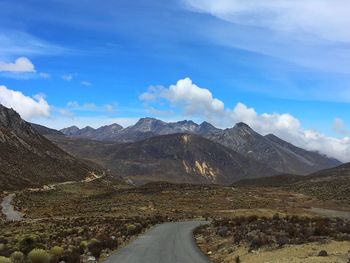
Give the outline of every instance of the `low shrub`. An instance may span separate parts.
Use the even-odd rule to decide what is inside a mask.
[[[91,252],[91,253],[95,258],[99,258],[100,255],[102,250],[102,246],[100,241],[96,239],[92,239],[92,241],[91,239],[88,245],[89,252]]]
[[[137,227],[133,224],[129,224],[128,226],[127,224],[126,231],[127,229],[127,234],[130,235],[134,235],[136,231]]]
[[[29,252],[28,257],[27,255],[28,261],[30,263],[50,263],[50,254],[45,251],[46,250],[40,249],[33,249],[33,250]]]
[[[69,263],[79,263],[80,261],[80,249],[77,247],[73,246],[69,246],[67,250],[65,250],[61,258],[64,262]]]
[[[25,259],[25,257],[23,253],[19,251],[14,252],[12,253],[10,258],[11,258],[12,263],[24,263]]]
[[[60,260],[64,252],[64,249],[63,248],[58,246],[55,246],[51,248],[49,254],[50,252],[51,258],[50,262],[55,263],[60,262]]]
[[[33,235],[26,235],[22,237],[19,241],[19,248],[22,253],[27,254],[35,248],[36,248],[39,240],[38,236],[31,234]]]

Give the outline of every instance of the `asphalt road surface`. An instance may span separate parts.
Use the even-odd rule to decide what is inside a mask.
[[[2,213],[6,216],[6,220],[11,221],[18,221],[22,220],[23,214],[15,210],[12,204],[12,201],[15,195],[16,194],[9,194],[8,196],[4,197],[4,198],[1,204],[2,209]]]
[[[308,210],[314,213],[318,214],[322,216],[330,218],[334,218],[338,217],[344,219],[350,219],[350,211],[343,211],[335,210],[325,209],[321,208],[311,207],[312,208]]]
[[[146,233],[142,235],[130,244],[109,257],[104,263],[184,263],[210,263],[211,261],[200,251],[195,242],[192,232],[193,229],[202,224],[206,224],[209,222],[201,221],[190,221],[186,222],[180,222],[166,223],[156,226]]]

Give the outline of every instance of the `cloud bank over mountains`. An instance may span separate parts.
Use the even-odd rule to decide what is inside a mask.
[[[140,95],[139,99],[144,102],[153,107],[160,104],[169,103],[169,107],[180,109],[185,117],[195,117],[207,120],[220,127],[231,127],[238,122],[244,122],[260,133],[265,134],[272,133],[296,145],[309,150],[318,151],[339,159],[343,161],[349,161],[348,157],[350,154],[350,137],[338,138],[327,136],[317,131],[303,128],[300,121],[295,117],[288,113],[264,113],[260,114],[253,108],[249,107],[243,103],[238,102],[234,108],[226,108],[224,102],[214,97],[209,89],[199,87],[192,83],[192,79],[186,78],[178,81],[176,84],[169,87],[150,87],[147,92]]]

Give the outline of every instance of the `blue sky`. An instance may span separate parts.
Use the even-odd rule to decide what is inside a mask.
[[[348,124],[350,120],[349,110],[350,94],[350,23],[350,4],[344,0],[311,0],[301,1],[281,0],[268,3],[261,0],[244,1],[240,0],[171,0],[167,1],[145,0],[136,1],[88,0],[77,1],[59,0],[28,0],[24,1],[2,0],[0,4],[0,87],[0,102],[17,110],[28,120],[37,122],[56,128],[60,128],[74,124],[81,126],[89,125],[95,127],[113,122],[129,125],[141,117],[152,116],[167,120],[193,119],[197,121],[208,120],[221,127],[232,127],[236,121],[245,121],[262,133],[274,132],[283,138],[310,149],[322,151],[324,147],[333,148],[328,153],[338,157],[350,153]],[[177,82],[186,78],[191,79],[185,86],[187,96],[178,95]],[[225,105],[221,108],[213,107],[211,99],[217,99]],[[238,115],[237,103],[242,103],[247,109]],[[152,94],[152,100],[141,97],[145,93]],[[255,117],[244,115],[254,109]],[[25,58],[21,63],[16,63],[17,58]],[[316,139],[307,132],[316,132]],[[271,117],[266,120],[264,113]],[[295,119],[299,125],[292,124]]]

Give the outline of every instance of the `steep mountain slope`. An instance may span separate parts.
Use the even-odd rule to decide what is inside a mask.
[[[21,119],[19,115],[14,110],[6,108],[0,104],[0,190],[20,189],[26,187],[38,186],[49,183],[83,179],[89,174],[90,168],[86,165],[80,162],[59,148],[41,135],[28,123]]]
[[[208,138],[234,150],[249,158],[252,158],[266,164],[281,173],[301,174],[303,175],[327,168],[336,166],[342,164],[338,161],[327,157],[318,153],[304,150],[284,141],[273,135],[262,136],[253,130],[247,125],[243,123],[238,123],[233,128],[208,136]]]
[[[140,183],[152,181],[161,181],[199,183],[208,183],[229,184],[240,179],[272,175],[277,173],[272,169],[267,167],[259,162],[246,158],[232,150],[202,137],[196,135],[184,134],[173,134],[154,137],[133,143],[116,144],[104,142],[91,141],[84,139],[79,139],[59,137],[51,137],[52,140],[65,150],[77,156],[94,161],[115,172],[135,182]]]
[[[77,134],[78,133],[80,129],[76,126],[69,126],[71,127],[64,128],[59,131],[61,132],[65,135],[69,136],[73,136]]]
[[[57,130],[49,128],[45,126],[40,125],[38,124],[30,123],[31,126],[38,132],[42,135],[64,135],[63,133]]]
[[[342,164],[341,163],[341,162],[333,158],[330,158],[317,152],[307,151],[301,148],[295,146],[283,140],[272,134],[269,134],[264,137],[266,138],[284,150],[290,152],[300,159],[312,164],[316,164],[317,165],[317,169],[321,170],[324,169],[331,167],[335,167]]]

